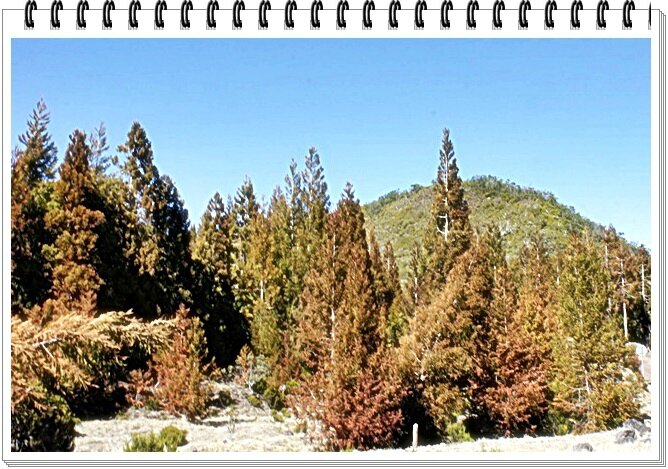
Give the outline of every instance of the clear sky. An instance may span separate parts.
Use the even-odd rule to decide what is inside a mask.
[[[352,182],[361,201],[367,203],[390,191],[428,183],[435,177],[442,129],[449,126],[462,177],[488,174],[553,193],[558,199],[599,224],[612,224],[630,240],[650,246],[650,40],[479,40],[247,40],[96,40],[12,39],[12,132],[14,145],[39,97],[44,98],[52,115],[51,129],[61,157],[73,129],[91,130],[104,121],[112,149],[123,142],[134,119],[143,124],[153,144],[157,167],[174,180],[195,224],[215,191],[226,196],[234,192],[248,174],[259,193],[268,197],[287,172],[292,157],[301,164],[309,146],[318,147],[333,202],[337,200],[346,181]]]

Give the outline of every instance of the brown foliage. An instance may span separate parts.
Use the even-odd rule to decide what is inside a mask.
[[[352,376],[331,373],[327,370],[322,370],[311,379],[306,381],[298,399],[297,407],[306,411],[302,416],[317,420],[323,425],[326,436],[326,447],[331,450],[364,449],[387,446],[392,443],[402,422],[401,402],[403,391],[396,376],[389,368],[386,354],[380,352],[373,357],[368,365]]]
[[[132,402],[140,406],[151,396],[155,398],[160,406],[172,413],[185,415],[188,419],[195,419],[205,415],[207,402],[211,389],[205,380],[210,366],[203,366],[202,361],[206,353],[204,335],[199,318],[187,316],[189,311],[182,304],[173,320],[175,327],[169,345],[162,348],[153,356],[147,372],[134,372],[131,387],[135,395]]]

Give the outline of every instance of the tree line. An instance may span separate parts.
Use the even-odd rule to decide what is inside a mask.
[[[651,267],[649,251],[629,246],[611,227],[600,242],[589,232],[573,233],[564,251],[549,251],[537,230],[516,260],[507,261],[502,234],[494,224],[481,231],[473,230],[449,131],[444,129],[429,224],[413,251],[408,282],[401,282],[391,243],[380,247],[373,232],[366,230],[363,209],[349,183],[333,207],[318,151],[309,148],[301,169],[293,159],[285,179],[265,205],[259,201],[250,178],[229,198],[214,193],[198,225],[192,226],[174,181],[159,171],[147,132],[135,121],[112,157],[103,125],[89,134],[74,130],[60,165],[48,128],[49,112],[40,100],[13,155],[11,179],[12,442],[16,449],[71,449],[74,417],[99,412],[101,403],[142,405],[141,395],[157,381],[167,384],[154,397],[163,408],[197,417],[207,403],[197,395],[207,372],[243,361],[261,361],[269,371],[253,389],[274,407],[287,406],[323,433],[327,449],[369,448],[396,444],[415,421],[423,431],[455,441],[482,434],[588,431],[610,428],[639,413],[643,381],[628,340],[650,343]],[[47,443],[37,433],[52,427]],[[37,417],[33,408],[51,409]],[[84,327],[89,335],[70,333]]]

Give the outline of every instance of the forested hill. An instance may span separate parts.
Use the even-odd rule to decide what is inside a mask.
[[[538,229],[542,232],[551,249],[557,250],[566,244],[568,233],[574,230],[580,232],[587,227],[602,237],[603,227],[578,214],[575,209],[559,203],[552,194],[525,187],[490,176],[480,176],[464,182],[465,196],[470,208],[470,218],[476,230],[490,223],[496,223],[504,236],[508,256],[512,258],[516,257],[525,240]],[[403,279],[410,259],[411,249],[416,241],[420,241],[427,222],[432,201],[432,186],[413,185],[409,190],[391,192],[364,206],[364,210],[368,227],[373,229],[382,246],[387,240],[392,243],[401,275]]]

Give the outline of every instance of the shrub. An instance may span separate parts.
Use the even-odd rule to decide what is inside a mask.
[[[202,364],[207,352],[203,329],[198,318],[188,316],[188,310],[182,304],[174,317],[175,329],[169,346],[161,348],[153,357],[147,371],[133,373],[130,387],[134,394],[131,402],[138,407],[145,406],[153,396],[160,407],[174,414],[181,414],[192,420],[205,416],[209,399],[212,392],[211,386],[206,382],[205,374],[211,368]]]
[[[35,400],[25,400],[11,410],[11,441],[12,451],[70,451],[74,449],[75,427],[77,421],[63,397],[46,392],[43,399]]]
[[[124,446],[124,452],[163,452],[165,445],[158,435],[152,433],[143,434],[133,433],[131,441]]]
[[[468,432],[464,424],[460,422],[452,423],[447,425],[444,433],[447,440],[453,443],[462,442],[466,442],[473,441],[472,437]]]
[[[173,425],[171,425],[162,429],[160,433],[160,438],[164,443],[168,451],[176,451],[176,448],[185,444],[186,440],[187,431],[179,429]]]
[[[139,433],[133,433],[130,441],[124,447],[124,452],[161,452],[166,451],[171,452],[175,452],[178,447],[184,445],[186,442],[187,431],[179,429],[172,425],[162,429],[158,435],[153,432],[141,434]]]
[[[86,395],[88,389],[100,386],[105,394],[116,389],[105,379],[113,374],[105,375],[102,371],[114,368],[124,362],[119,352],[125,347],[142,347],[149,350],[164,342],[168,335],[168,325],[164,320],[145,324],[132,317],[130,312],[111,312],[95,316],[92,301],[84,302],[76,308],[69,308],[57,301],[49,300],[43,306],[33,308],[26,319],[12,317],[11,336],[11,392],[11,435],[12,447],[19,451],[60,451],[73,449],[75,421],[70,403],[78,396]],[[113,361],[92,366],[89,361],[90,356],[113,356]]]
[[[271,414],[274,420],[280,423],[284,422],[285,420],[284,415],[280,412],[274,409],[272,409]]]
[[[249,394],[247,397],[248,402],[254,407],[261,407],[261,403],[262,404],[259,398],[253,394]]]

